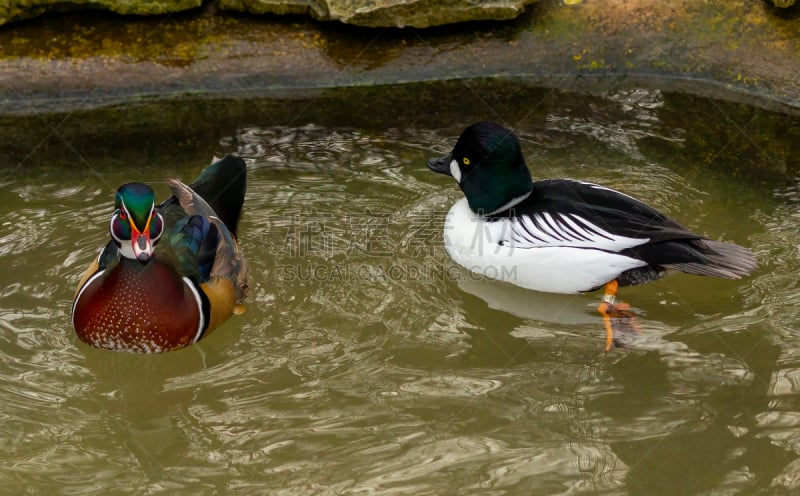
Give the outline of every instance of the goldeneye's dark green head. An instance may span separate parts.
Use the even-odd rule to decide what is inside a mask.
[[[479,122],[468,127],[463,131],[451,153],[443,157],[430,159],[427,166],[435,172],[451,176],[455,178],[466,197],[471,210],[480,215],[489,215],[503,211],[529,196],[534,185],[528,168],[522,155],[518,139],[512,131],[492,122]]]
[[[110,232],[120,251],[123,256],[143,262],[147,262],[153,255],[154,247],[160,238],[164,228],[163,217],[157,212],[155,204],[155,194],[149,186],[141,183],[128,183],[119,188],[115,196],[115,210],[110,221]]]

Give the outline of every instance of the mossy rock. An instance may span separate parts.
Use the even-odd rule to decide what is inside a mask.
[[[102,9],[121,14],[146,15],[156,15],[182,11],[202,6],[203,0],[89,0],[85,1],[73,0],[66,2],[62,0],[0,0],[0,24],[5,24],[9,22],[35,17],[47,12],[87,9]]]
[[[295,14],[310,15],[318,20],[335,21],[362,26],[379,27],[398,27],[411,26],[419,28],[475,20],[504,20],[516,17],[524,11],[525,6],[538,0],[495,0],[485,1],[463,0],[249,0],[219,0],[216,4],[220,9],[258,14]],[[68,2],[61,0],[0,0],[0,24],[34,17],[46,12],[87,9],[102,9],[121,14],[152,15],[178,12],[199,7],[203,4],[203,0],[72,0]]]
[[[515,18],[524,11],[525,6],[538,0],[498,0],[486,1],[464,0],[333,0],[323,1],[301,0],[219,0],[218,5],[222,9],[262,14],[266,13],[285,14],[309,14],[318,20],[336,20],[349,24],[371,27],[403,27],[408,26],[420,28],[460,22],[480,20],[502,20]]]

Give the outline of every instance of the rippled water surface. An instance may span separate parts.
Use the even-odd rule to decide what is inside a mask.
[[[568,177],[602,183],[641,198],[702,234],[752,247],[762,267],[748,280],[725,281],[682,275],[620,292],[638,313],[642,334],[627,337],[627,347],[603,353],[604,331],[595,310],[600,294],[572,296],[538,294],[471,276],[448,260],[442,246],[443,217],[460,195],[453,180],[427,171],[425,159],[448,150],[468,120],[408,125],[360,126],[248,119],[236,128],[161,155],[170,144],[143,143],[107,158],[68,154],[33,163],[7,156],[0,187],[0,494],[796,494],[800,485],[800,293],[798,182],[780,158],[799,126],[763,139],[756,125],[721,141],[715,129],[736,124],[709,114],[708,136],[698,136],[659,91],[631,90],[594,98],[554,94],[544,102],[525,102],[531,117],[505,122],[518,130],[534,177]],[[251,297],[244,315],[236,316],[197,346],[161,355],[143,356],[90,349],[75,337],[68,316],[78,277],[107,238],[113,191],[131,179],[152,183],[161,197],[166,194],[165,176],[191,180],[212,157],[180,151],[192,148],[241,154],[248,162],[249,182],[240,239],[251,266]],[[738,168],[759,161],[766,172],[755,179]]]

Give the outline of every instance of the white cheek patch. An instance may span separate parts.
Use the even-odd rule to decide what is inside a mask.
[[[453,178],[459,183],[461,182],[461,172],[457,162],[454,158],[450,164],[450,172]]]

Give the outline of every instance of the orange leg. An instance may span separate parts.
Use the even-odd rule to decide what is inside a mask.
[[[598,307],[598,310],[602,316],[606,332],[606,343],[604,348],[607,353],[610,350],[614,340],[614,331],[612,318],[628,326],[628,329],[632,328],[638,333],[640,329],[633,313],[630,309],[630,305],[623,302],[615,303],[618,287],[618,283],[615,279],[605,285],[605,291],[602,301]]]
[[[605,352],[608,352],[611,348],[613,341],[613,328],[611,323],[609,311],[613,307],[618,289],[618,283],[615,279],[605,285],[605,291],[602,301],[598,307],[598,310],[602,316],[607,335],[606,337]]]

